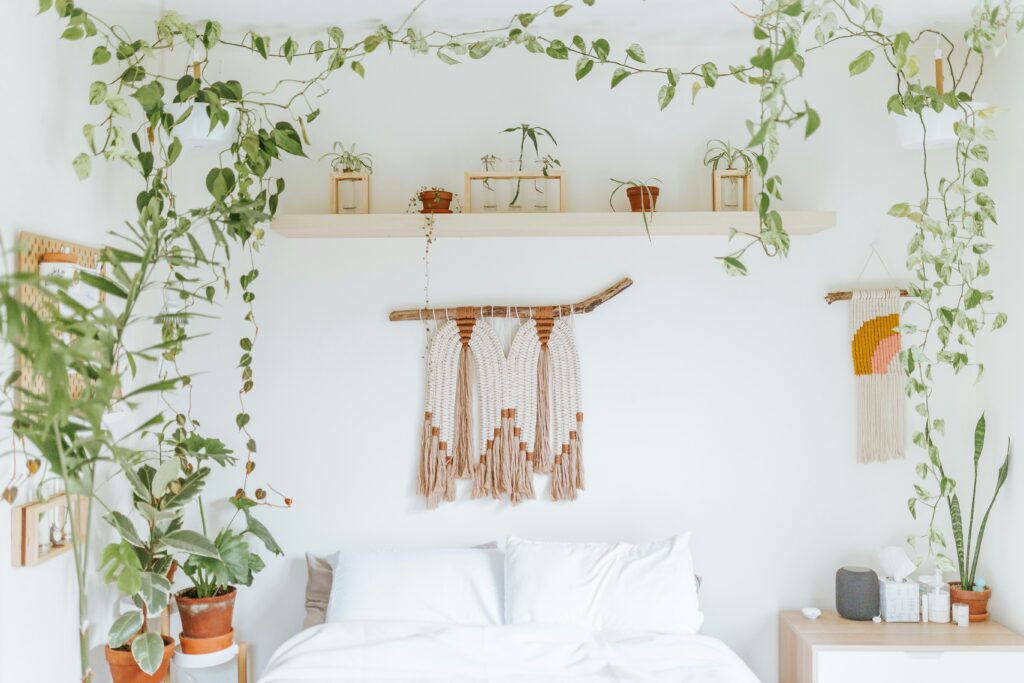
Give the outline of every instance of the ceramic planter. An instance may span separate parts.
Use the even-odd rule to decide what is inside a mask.
[[[991,596],[991,588],[986,587],[983,591],[969,591],[962,589],[960,582],[950,582],[950,596],[951,604],[959,603],[968,604],[971,623],[985,621],[989,618],[988,607],[988,603]]]
[[[186,639],[206,639],[224,636],[232,631],[233,608],[237,591],[232,585],[224,594],[206,598],[192,597],[195,588],[184,589],[175,595],[182,626],[183,644]]]
[[[628,187],[626,193],[630,203],[632,212],[654,212],[660,191],[659,187],[653,186],[641,185]]]
[[[140,669],[130,650],[105,648],[105,654],[111,674],[113,683],[161,683],[167,674],[174,649],[174,640],[166,636],[162,636],[164,643],[163,659],[159,668],[152,674],[147,674]]]
[[[419,193],[419,197],[423,206],[421,213],[451,213],[450,206],[453,199],[453,193],[441,190],[427,190]]]

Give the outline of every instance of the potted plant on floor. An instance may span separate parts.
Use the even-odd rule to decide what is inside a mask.
[[[986,430],[985,416],[983,414],[977,422],[974,435],[973,476],[970,505],[967,521],[967,536],[965,541],[962,514],[958,497],[954,490],[946,495],[949,507],[957,556],[960,581],[950,582],[950,594],[951,604],[962,603],[969,605],[970,621],[985,621],[988,617],[988,605],[992,589],[977,577],[978,560],[989,516],[999,493],[1008,476],[1011,447],[1008,442],[1006,457],[998,471],[993,495],[982,517],[975,537],[975,518],[979,464],[984,446]]]
[[[145,683],[162,681],[168,669],[174,646],[174,639],[149,631],[149,618],[160,614],[168,604],[171,585],[168,575],[173,572],[173,550],[185,550],[197,554],[217,555],[217,549],[198,533],[182,528],[183,507],[203,489],[210,471],[207,467],[193,468],[189,474],[182,473],[180,458],[172,456],[154,466],[149,463],[134,468],[122,461],[121,471],[132,489],[132,516],[113,510],[103,517],[116,531],[121,540],[107,545],[102,554],[100,568],[106,582],[115,583],[120,591],[128,597],[134,608],[121,615],[109,629],[105,653],[114,683]],[[142,521],[145,531],[140,533],[133,517]]]
[[[663,182],[659,179],[651,177],[644,181],[636,179],[622,180],[611,178],[611,182],[616,184],[609,197],[609,205],[614,212],[616,210],[613,201],[615,196],[621,189],[626,188],[626,194],[630,203],[631,211],[641,213],[646,231],[649,238],[651,237],[650,226],[660,192],[660,188],[651,182]]]

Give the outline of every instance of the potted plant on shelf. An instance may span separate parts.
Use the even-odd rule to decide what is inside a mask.
[[[728,140],[715,139],[708,141],[703,165],[710,167],[712,172],[712,207],[714,211],[753,211],[753,194],[752,173],[754,165],[753,155],[746,150],[732,146]],[[725,169],[719,169],[723,164]]]
[[[611,178],[611,182],[616,184],[609,197],[609,205],[614,212],[616,210],[613,201],[615,196],[622,188],[626,188],[626,194],[630,203],[631,211],[641,213],[646,231],[649,238],[651,237],[650,230],[650,223],[653,219],[653,215],[660,192],[660,188],[650,183],[654,181],[661,183],[660,179],[651,177],[644,181],[636,179],[622,180]]]
[[[541,155],[539,148],[541,138],[546,137],[557,147],[557,141],[549,130],[540,126],[536,126],[526,123],[504,129],[502,133],[520,133],[518,158],[512,162],[512,170],[520,173],[524,171],[524,158],[526,151],[526,142],[530,141],[537,159],[542,168],[542,175],[547,177],[550,168],[561,165],[559,161],[549,155]],[[517,178],[514,192],[508,207],[513,210],[518,210],[522,208],[521,196],[521,178]]]
[[[446,213],[453,213],[451,205],[456,196],[455,194],[439,187],[432,187],[422,186],[410,200],[408,206],[407,211],[412,212],[418,204],[423,208],[419,208],[419,213],[427,214]]]
[[[341,141],[335,141],[331,151],[321,156],[320,160],[329,159],[333,172],[331,178],[331,213],[355,213],[359,207],[359,194],[356,190],[357,183],[362,183],[362,212],[369,213],[370,208],[369,204],[370,176],[373,171],[372,155],[366,152],[357,152],[354,144],[347,149]]]
[[[950,582],[950,593],[951,603],[963,603],[969,605],[970,621],[983,621],[988,619],[988,604],[992,589],[977,577],[978,560],[989,516],[999,493],[1008,476],[1011,447],[1008,443],[1006,456],[998,471],[993,495],[982,517],[975,536],[975,518],[979,464],[985,441],[986,425],[984,413],[977,422],[974,435],[973,476],[970,505],[967,521],[967,537],[965,542],[962,514],[958,497],[954,489],[946,494],[956,549],[960,581]]]

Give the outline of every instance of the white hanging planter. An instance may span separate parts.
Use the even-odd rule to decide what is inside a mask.
[[[973,114],[978,114],[988,107],[985,103],[978,102],[965,103],[966,109],[945,107],[939,113],[930,108],[925,109],[920,118],[912,112],[898,118],[898,129],[901,146],[906,149],[921,149],[924,143],[930,149],[954,148],[958,139],[953,126],[958,122],[963,122]]]
[[[211,130],[207,104],[195,102],[190,104],[178,103],[172,103],[165,106],[165,110],[177,119],[181,118],[191,105],[192,110],[188,117],[174,128],[174,132],[184,146],[198,148],[218,146],[224,148],[232,143],[238,126],[239,112],[232,108],[225,108],[229,115],[229,120],[226,126],[218,125]]]

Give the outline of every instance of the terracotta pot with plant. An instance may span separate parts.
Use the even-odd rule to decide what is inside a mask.
[[[453,193],[447,191],[441,188],[429,188],[423,187],[418,193],[418,198],[422,205],[421,213],[452,213],[450,206],[454,197]]]
[[[157,664],[153,673],[147,673],[141,668],[134,647],[125,646],[118,648],[112,648],[108,645],[105,649],[105,655],[110,671],[113,683],[159,683],[165,680],[174,650],[174,639],[161,635],[162,647],[156,646],[152,653],[158,653],[158,657],[151,660]],[[144,660],[150,662],[152,654],[143,654]]]
[[[180,638],[182,651],[187,654],[202,654],[223,650],[233,643],[233,613],[238,585],[251,585],[255,574],[265,567],[259,555],[251,552],[245,534],[255,534],[272,553],[280,554],[280,549],[262,524],[247,514],[248,526],[241,533],[225,526],[212,543],[200,536],[206,543],[197,543],[182,566],[182,570],[192,583],[191,587],[178,591],[175,595],[182,626]]]
[[[615,211],[613,200],[618,191],[625,188],[632,212],[641,213],[647,234],[650,239],[650,224],[653,220],[653,215],[660,192],[659,186],[653,185],[651,181],[662,182],[659,178],[649,178],[643,181],[637,179],[619,180],[611,177],[610,181],[616,184],[609,197],[609,206]]]
[[[950,583],[950,600],[952,604],[963,603],[969,606],[971,622],[988,620],[988,603],[992,592],[982,579],[977,577],[978,560],[989,516],[999,493],[1007,478],[1011,451],[1009,442],[1006,456],[998,471],[994,492],[977,528],[975,530],[975,515],[979,464],[985,443],[986,423],[984,413],[977,422],[974,437],[973,476],[969,513],[966,520],[963,519],[959,500],[954,490],[945,495],[949,509],[957,556],[960,581]],[[964,539],[964,521],[967,521],[967,535]]]

